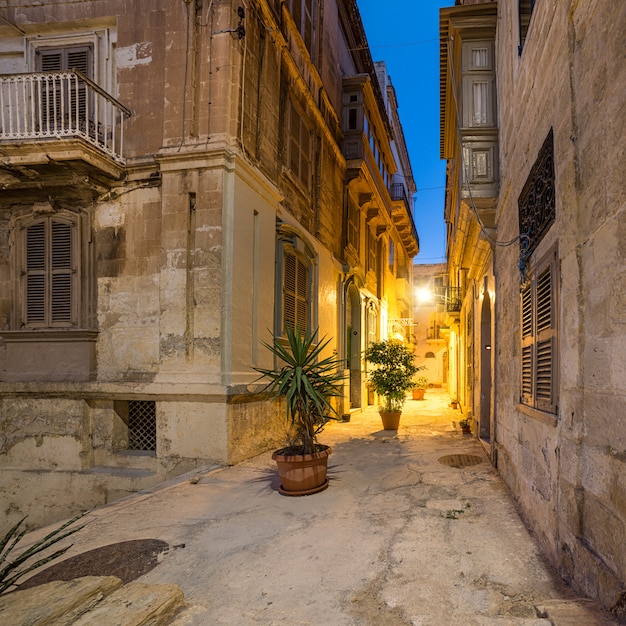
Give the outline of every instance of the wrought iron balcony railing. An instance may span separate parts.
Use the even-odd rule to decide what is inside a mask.
[[[446,312],[460,312],[462,305],[462,292],[460,287],[443,286],[436,289],[436,295],[440,298],[440,302],[444,303]]]
[[[128,109],[78,70],[59,72],[0,75],[0,141],[63,139],[68,138],[79,138],[88,142],[118,162],[123,163],[124,120],[132,114]]]

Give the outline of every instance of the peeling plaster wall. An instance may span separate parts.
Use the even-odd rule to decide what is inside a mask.
[[[496,253],[497,299],[496,443],[498,467],[519,503],[524,514],[560,573],[586,594],[611,608],[626,585],[626,464],[626,327],[625,266],[626,248],[626,190],[624,186],[626,119],[626,52],[626,4],[592,1],[584,2],[536,3],[522,55],[518,57],[516,3],[499,3],[498,66],[498,94],[501,122],[501,186],[497,220],[499,240],[508,240],[519,233],[517,199],[550,126],[554,131],[556,198],[556,220],[534,254],[536,260],[557,241],[560,265],[558,409],[556,416],[518,406],[520,370],[518,247],[499,248]]]

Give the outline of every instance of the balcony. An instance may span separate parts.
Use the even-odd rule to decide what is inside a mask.
[[[395,183],[390,186],[389,191],[392,202],[392,219],[409,255],[413,256],[417,254],[419,250],[419,238],[412,214],[412,205],[407,195],[405,187],[402,183]]]
[[[125,120],[132,114],[129,110],[96,84],[77,70],[62,72],[0,75],[0,185],[4,197],[12,191],[20,194],[29,189],[74,185],[79,181],[92,180],[93,185],[106,187],[123,176],[125,163],[123,148]]]

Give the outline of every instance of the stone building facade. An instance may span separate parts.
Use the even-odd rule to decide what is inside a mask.
[[[626,222],[625,152],[626,116],[626,4],[598,2],[462,2],[441,11],[442,156],[448,160],[447,217],[450,238],[448,246],[450,280],[458,279],[462,301],[457,326],[465,409],[473,414],[476,430],[545,551],[564,579],[623,618],[626,610],[626,456],[626,375],[624,226]]]
[[[281,442],[284,415],[264,399],[255,368],[273,366],[264,344],[296,324],[332,338],[330,348],[346,362],[346,392],[339,413],[357,409],[368,403],[361,352],[368,337],[386,336],[390,319],[409,317],[411,259],[419,249],[410,203],[414,188],[392,86],[384,68],[373,65],[355,0],[138,0],[50,1],[43,4],[10,0],[2,6],[0,65],[0,483],[7,526],[26,513],[32,526],[61,518],[76,510],[96,506],[202,465],[235,463]]]

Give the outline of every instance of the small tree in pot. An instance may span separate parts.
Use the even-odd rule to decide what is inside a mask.
[[[382,399],[382,404],[379,409],[385,430],[397,430],[402,409],[406,399],[406,393],[416,385],[413,379],[416,372],[423,368],[414,365],[412,353],[409,348],[399,341],[391,339],[372,343],[366,350],[364,355],[365,360],[377,366],[368,373],[368,384]]]
[[[331,452],[331,447],[317,443],[317,436],[335,411],[330,401],[331,397],[343,395],[341,360],[334,356],[320,358],[330,340],[323,339],[319,344],[315,343],[317,332],[309,336],[297,329],[287,329],[287,343],[277,337],[272,344],[264,344],[277,358],[277,366],[273,369],[255,368],[265,377],[271,379],[266,388],[270,398],[285,397],[288,425],[288,445],[275,452],[272,458],[277,462],[281,485],[280,492],[286,495],[307,495],[325,489],[328,484],[326,476],[328,456]]]

